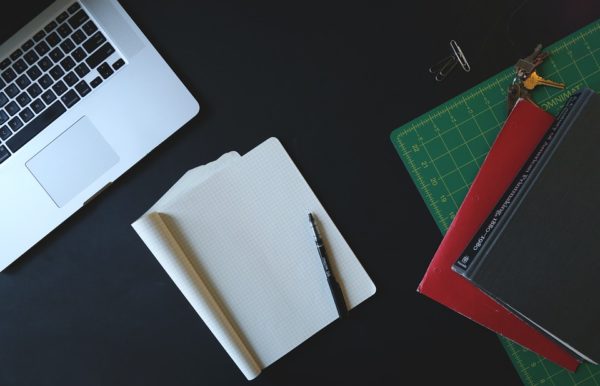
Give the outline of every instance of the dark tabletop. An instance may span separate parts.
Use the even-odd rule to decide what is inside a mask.
[[[598,1],[415,1],[366,2],[123,0],[123,5],[203,106],[200,114],[133,168],[90,205],[85,207],[0,275],[0,386],[241,385],[249,384],[129,225],[134,221],[187,170],[213,160],[225,152],[235,150],[243,154],[272,135],[280,139],[378,287],[377,294],[353,311],[347,319],[337,321],[261,373],[253,385],[517,385],[520,381],[496,335],[415,292],[417,285],[442,237],[390,141],[389,134],[395,128],[473,86],[530,53],[537,41],[548,44],[600,17]],[[472,72],[454,71],[444,83],[435,83],[426,69],[449,53],[448,40],[457,39],[471,63]]]

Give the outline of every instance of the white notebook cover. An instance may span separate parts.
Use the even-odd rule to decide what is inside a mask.
[[[316,248],[308,220],[309,211],[316,215],[328,249],[333,270],[343,290],[348,308],[354,307],[375,293],[375,286],[338,230],[278,140],[272,137],[242,157],[231,152],[212,163],[188,172],[152,209],[132,225],[169,275],[247,378],[252,379],[268,366],[337,318],[337,313]]]

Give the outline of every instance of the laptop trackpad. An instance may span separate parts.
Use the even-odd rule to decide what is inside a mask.
[[[62,207],[96,180],[119,161],[118,156],[87,117],[83,117],[27,162],[26,166],[58,206]]]

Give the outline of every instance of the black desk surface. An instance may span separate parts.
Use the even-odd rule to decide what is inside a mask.
[[[377,294],[352,312],[348,319],[337,321],[263,372],[253,385],[308,385],[312,384],[381,385],[518,385],[520,381],[496,335],[414,292],[441,236],[388,138],[390,131],[528,55],[538,41],[548,44],[600,17],[600,8],[595,1],[529,1],[487,2],[459,0],[440,2],[348,2],[216,1],[208,2],[123,0],[123,5],[201,103],[200,114],[115,183],[112,188],[60,227],[0,275],[0,385],[87,385],[247,385],[246,380],[129,225],[188,169],[210,161],[233,149],[243,154],[270,136],[279,137],[379,288]],[[469,74],[457,70],[443,83],[435,83],[426,69],[449,52],[448,41],[453,38],[460,42],[473,67]]]

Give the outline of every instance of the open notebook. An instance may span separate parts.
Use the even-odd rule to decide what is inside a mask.
[[[332,262],[332,268],[342,288],[348,308],[354,307],[375,293],[375,286],[338,230],[278,140],[272,137],[242,157],[233,152],[224,155],[216,161],[190,171],[143,216],[132,225],[165,270],[247,378],[252,379],[268,366],[337,318],[337,313],[314,242],[307,216],[310,211],[318,218]]]

